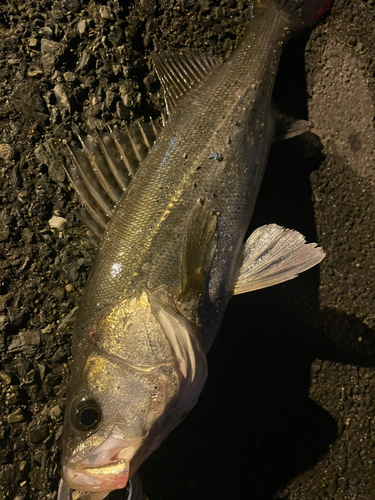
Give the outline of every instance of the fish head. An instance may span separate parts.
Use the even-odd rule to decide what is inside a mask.
[[[206,358],[195,336],[194,330],[184,318],[158,300],[152,300],[145,294],[112,310],[95,324],[95,342],[90,346],[83,337],[73,352],[72,378],[68,394],[63,433],[63,478],[69,487],[76,490],[93,492],[108,491],[125,487],[128,480],[150,453],[158,447],[164,439],[191,409],[203,387],[207,374]]]

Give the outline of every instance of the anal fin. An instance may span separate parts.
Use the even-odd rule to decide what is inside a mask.
[[[239,276],[233,294],[239,294],[264,288],[290,280],[297,277],[299,273],[309,269],[322,261],[325,255],[324,251],[314,243],[307,244],[303,235],[296,231],[284,228],[275,224],[271,224],[257,228],[247,240],[244,246],[244,257]]]

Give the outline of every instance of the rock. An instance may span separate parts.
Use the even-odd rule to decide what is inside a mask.
[[[52,9],[50,13],[51,17],[56,21],[63,21],[65,18],[64,14],[61,10],[57,9]]]
[[[69,113],[71,112],[71,108],[69,100],[67,95],[66,90],[63,85],[60,84],[56,84],[54,88],[54,92],[60,109],[68,111]]]
[[[0,143],[0,159],[8,161],[12,159],[14,155],[14,148],[9,144],[4,143]]]
[[[75,71],[84,73],[87,68],[89,67],[91,59],[93,58],[93,56],[89,50],[84,50],[80,58]]]
[[[36,379],[36,371],[37,370],[33,369],[28,372],[27,373],[24,380],[25,384],[30,385],[34,383]]]
[[[36,331],[24,331],[19,333],[16,337],[11,343],[8,348],[9,352],[15,353],[25,351],[31,351],[36,350],[40,343],[40,334]]]
[[[52,357],[51,360],[55,363],[61,360],[62,358],[67,357],[67,353],[65,349],[61,346],[60,345]]]
[[[63,301],[65,297],[65,292],[64,288],[58,288],[53,292],[54,298],[55,296],[58,301]]]
[[[37,147],[34,151],[34,154],[37,159],[41,164],[45,164],[47,165],[49,160],[49,156],[43,143],[41,145]]]
[[[106,91],[105,102],[106,108],[109,109],[111,108],[113,101],[115,97],[115,93],[113,91],[109,90]]]
[[[45,73],[49,73],[54,70],[60,56],[64,53],[65,47],[60,43],[50,40],[44,38],[41,41],[41,51],[42,55],[41,60]]]
[[[43,113],[46,111],[45,103],[41,96],[40,92],[36,86],[31,82],[27,82],[25,83],[20,83],[15,89],[12,94],[13,99],[17,99],[31,107],[34,110]]]
[[[65,384],[66,383],[63,383],[55,387],[54,388],[54,393],[58,398],[62,398],[65,397],[68,388],[67,387]]]
[[[8,294],[2,295],[0,297],[0,312],[4,312],[6,308],[11,302],[13,298],[13,295],[10,291]]]
[[[10,233],[9,227],[7,226],[4,226],[0,227],[0,242],[5,241],[7,241]]]
[[[28,41],[28,45],[33,48],[34,48],[38,45],[38,41],[35,37],[31,36],[33,37],[30,37]]]
[[[28,228],[24,228],[22,232],[22,239],[26,245],[30,245],[31,243],[35,243],[35,236],[32,230]]]
[[[14,483],[16,475],[15,470],[15,466],[10,464],[7,464],[0,468],[0,484],[3,485]]]
[[[18,386],[11,386],[13,385],[9,386],[9,390],[7,394],[7,400],[8,404],[14,406],[14,405],[18,405],[20,401],[20,394],[18,388]]]
[[[24,320],[25,316],[23,309],[13,307],[8,309],[8,313],[10,322],[14,327],[19,328],[20,328]]]
[[[66,177],[65,171],[61,163],[61,161],[57,160],[53,160],[49,166],[48,170],[48,174],[51,180],[55,182],[64,182],[64,181]]]
[[[11,376],[7,373],[4,371],[0,371],[0,380],[3,385],[7,385],[7,386],[11,384]]]
[[[43,334],[50,334],[53,330],[53,326],[50,324],[46,326],[46,327],[41,330]]]
[[[54,229],[61,230],[63,230],[67,222],[67,220],[66,219],[62,217],[58,217],[54,215],[48,222],[50,227]]]
[[[81,19],[78,23],[77,25],[77,29],[80,35],[81,35],[85,32],[87,24],[85,19]]]
[[[53,420],[59,420],[63,412],[61,408],[57,405],[56,405],[52,407],[50,411],[50,415]]]
[[[110,7],[103,5],[100,9],[99,11],[102,18],[105,19],[110,20],[114,18],[112,11],[111,11]]]
[[[108,35],[108,39],[113,46],[116,47],[119,45],[123,35],[123,30],[119,27],[121,26],[113,26],[111,29],[111,30]]]
[[[15,89],[11,95],[13,104],[17,111],[32,117],[37,121],[44,123],[48,119],[48,115],[46,113],[46,106],[37,87],[31,82],[27,82],[25,83],[20,83]]]
[[[49,395],[51,392],[53,387],[55,387],[61,380],[61,376],[60,378],[57,374],[50,372],[52,373],[47,374],[43,382],[43,390],[46,395]]]
[[[22,355],[19,355],[15,357],[14,364],[15,367],[19,378],[22,379],[26,376],[27,371],[30,369],[31,365]]]
[[[49,432],[49,430],[47,424],[43,424],[33,428],[29,429],[28,434],[29,441],[32,443],[37,443],[42,441],[48,436]],[[34,425],[36,424],[31,424]]]
[[[63,182],[66,176],[63,164],[63,161],[61,153],[59,149],[58,144],[54,138],[50,138],[40,145],[34,150],[34,154],[37,159],[40,163],[48,166],[48,174],[51,180],[55,182]]]
[[[20,438],[17,438],[14,443],[13,449],[16,451],[19,450],[25,450],[26,448],[26,444],[24,440]]]
[[[51,28],[47,26],[45,26],[41,28],[39,32],[40,34],[46,37],[51,38],[53,34],[53,32]]]
[[[76,76],[71,72],[65,72],[63,75],[64,78],[66,82],[72,83],[76,80]]]
[[[21,408],[19,408],[7,416],[7,420],[9,424],[13,423],[17,423],[25,421],[25,418],[22,412]]]
[[[27,71],[27,75],[32,78],[35,77],[42,75],[43,73],[44,72],[37,68],[36,69],[30,68]]]
[[[36,366],[39,372],[40,378],[43,381],[45,374],[45,372],[46,368],[44,364],[38,363]]]
[[[15,500],[25,500],[26,496],[25,494],[21,493],[17,495],[14,499]],[[28,482],[24,481],[23,482],[19,484],[21,485],[19,486],[24,487],[27,483]]]
[[[63,46],[59,43],[51,40],[46,39],[42,39],[41,42],[41,51],[42,57],[46,55],[51,55],[56,56],[62,54],[63,50]]]
[[[79,0],[63,0],[62,2],[62,6],[68,11],[73,12],[77,12],[82,8]]]
[[[8,317],[5,315],[0,315],[0,331],[4,331],[9,323]]]

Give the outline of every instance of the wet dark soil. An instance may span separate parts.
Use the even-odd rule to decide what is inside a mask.
[[[217,341],[209,355],[210,377],[196,408],[140,470],[146,495],[150,500],[273,499],[302,499],[369,500],[374,498],[375,427],[375,206],[374,199],[375,17],[373,0],[336,0],[330,14],[312,31],[298,36],[289,45],[282,60],[275,97],[277,103],[299,118],[308,118],[314,123],[311,133],[274,145],[252,226],[273,222],[302,231],[310,241],[318,241],[328,253],[320,268],[309,271],[295,281],[232,299]],[[57,141],[72,140],[76,128],[88,133],[107,124],[118,125],[139,118],[158,117],[162,109],[162,94],[149,58],[155,50],[192,48],[227,55],[235,46],[252,11],[246,0],[129,0],[124,2],[83,0],[8,0],[0,5],[0,483],[0,500],[56,499],[60,462],[59,446],[68,376],[71,332],[69,319],[77,306],[95,251],[74,211],[79,206],[63,170],[63,158],[52,145]]]

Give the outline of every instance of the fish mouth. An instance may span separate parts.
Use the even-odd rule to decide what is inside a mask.
[[[62,473],[64,480],[71,489],[90,492],[107,491],[111,491],[117,489],[121,489],[125,487],[128,481],[129,475],[129,461],[125,460],[118,460],[120,461],[97,467],[75,468],[68,466],[63,466],[63,470]]]
[[[71,489],[90,492],[105,491],[110,491],[124,488],[128,482],[130,470],[130,461],[139,446],[139,440],[127,440],[111,434],[106,440],[83,459],[69,462],[62,467],[62,475],[65,482]]]

